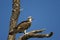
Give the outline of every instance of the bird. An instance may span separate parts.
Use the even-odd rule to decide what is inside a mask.
[[[29,28],[30,28],[31,24],[33,19],[32,16],[30,16],[26,19],[28,20],[23,21],[17,25],[18,26],[12,29],[14,30],[8,33],[11,34],[22,33],[27,34],[26,30]]]

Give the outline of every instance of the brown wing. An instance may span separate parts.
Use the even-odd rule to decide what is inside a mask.
[[[24,21],[20,23],[16,26],[18,27],[15,27],[13,31],[9,33],[12,34],[21,32],[25,32],[23,31],[27,29],[30,27],[31,23],[26,22],[28,21]]]
[[[17,28],[16,31],[17,32],[22,32],[30,27],[31,23],[29,23],[25,21],[23,22],[22,22],[19,24],[18,24],[16,28]]]

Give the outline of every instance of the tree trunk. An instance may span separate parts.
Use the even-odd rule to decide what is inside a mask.
[[[10,28],[9,32],[11,32],[12,31],[14,27],[16,27],[18,19],[20,12],[20,0],[13,0],[12,9],[12,14],[10,20]],[[11,35],[9,33],[8,38],[8,40],[15,40],[15,34]]]

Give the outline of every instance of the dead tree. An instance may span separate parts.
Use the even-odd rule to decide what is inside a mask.
[[[13,28],[17,26],[18,16],[19,18],[20,12],[20,0],[13,0],[12,9],[12,14],[10,20],[10,27],[9,32],[13,31]],[[36,34],[44,31],[42,30],[36,30],[32,31],[27,33],[29,34],[24,34],[23,36],[19,36],[21,37],[17,40],[28,40],[30,38],[46,38],[44,37],[48,38],[52,36],[53,34],[53,32],[52,32],[49,34]],[[16,34],[11,34],[13,35],[8,34],[8,39],[6,40],[15,40],[15,38]]]
[[[30,32],[27,33],[29,34],[25,34],[18,39],[19,40],[28,40],[30,38],[50,38],[53,34],[53,32],[50,32],[50,34],[37,34],[43,32],[45,30],[34,30]]]
[[[10,20],[10,28],[9,32],[12,31],[14,27],[16,27],[18,19],[20,12],[20,0],[11,0],[13,1],[12,8],[12,14]],[[8,38],[8,40],[15,40],[15,34],[11,35],[9,33]]]

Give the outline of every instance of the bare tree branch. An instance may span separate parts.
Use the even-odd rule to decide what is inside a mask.
[[[20,0],[13,0],[12,9],[12,15],[10,19],[10,28],[9,33],[14,30],[12,29],[15,28],[17,25],[18,18],[20,13]],[[35,30],[33,31],[27,33],[29,34],[25,34],[18,39],[19,40],[28,40],[30,38],[48,38],[52,36],[53,34],[53,32],[52,32],[49,34],[37,34],[46,30]],[[15,40],[15,34],[11,34],[13,35],[9,34],[8,37],[8,39],[6,40]]]
[[[52,36],[53,34],[53,32],[52,32],[49,34],[36,34],[43,31],[41,30],[35,30],[33,31],[27,33],[29,34],[25,34],[18,39],[19,40],[28,40],[30,38],[48,38]]]
[[[20,0],[13,0],[12,9],[13,7],[12,11],[12,15],[10,21],[10,28],[9,32],[11,32],[12,31],[15,26],[16,28],[18,18],[20,13]],[[11,35],[9,33],[8,38],[8,40],[15,40],[15,34]]]

